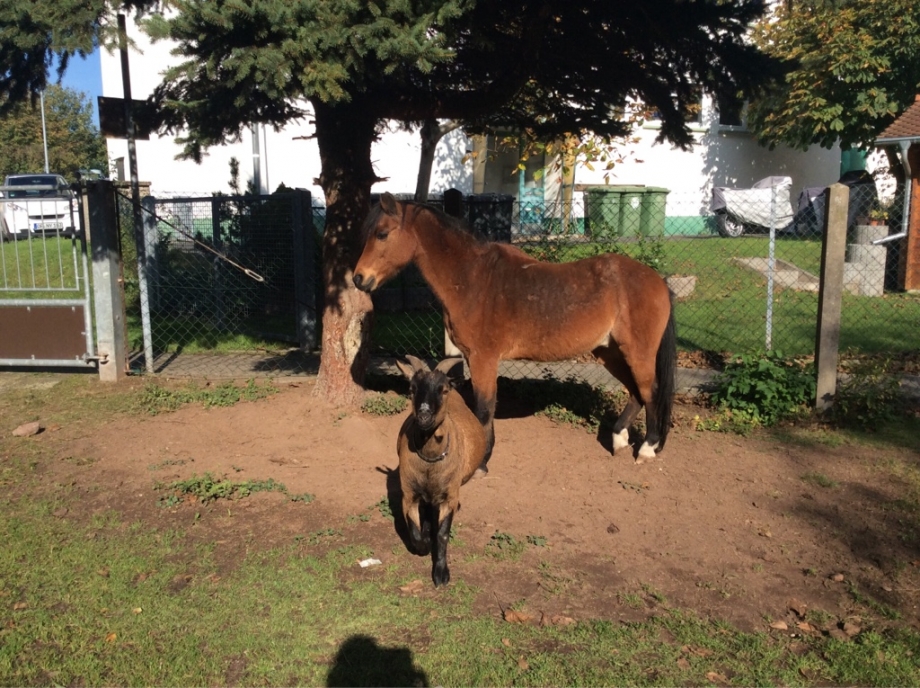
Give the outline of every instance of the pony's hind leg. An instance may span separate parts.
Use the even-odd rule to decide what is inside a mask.
[[[644,406],[646,414],[646,436],[637,453],[636,464],[655,457],[655,450],[659,442],[657,412],[652,402],[655,379],[655,358],[643,358],[629,362],[625,359],[620,351],[605,349],[594,352],[603,362],[608,371],[623,384],[629,394],[628,402],[614,423],[612,442],[614,452],[628,446],[628,431]]]

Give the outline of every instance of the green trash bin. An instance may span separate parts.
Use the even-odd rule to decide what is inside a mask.
[[[619,187],[605,185],[586,187],[584,191],[585,205],[585,235],[594,239],[612,239],[620,236],[620,203],[622,194]]]
[[[639,236],[642,226],[642,219],[646,186],[620,186],[616,188],[621,192],[620,209],[620,237],[634,237]]]
[[[640,220],[639,232],[642,237],[660,237],[665,235],[666,202],[669,189],[658,187],[645,187]]]

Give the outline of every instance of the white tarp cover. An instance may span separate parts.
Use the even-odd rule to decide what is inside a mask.
[[[724,208],[736,218],[742,222],[770,228],[772,220],[776,229],[786,228],[792,221],[794,216],[791,200],[792,177],[784,176],[772,176],[759,180],[750,188],[742,189],[719,187],[713,189],[712,211],[716,211]]]

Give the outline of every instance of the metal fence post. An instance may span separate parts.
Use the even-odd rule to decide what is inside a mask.
[[[847,231],[849,196],[849,187],[836,182],[826,190],[826,210],[821,259],[821,266],[815,351],[815,363],[817,371],[816,410],[823,413],[831,408],[836,391],[845,250]]]
[[[216,328],[219,332],[224,332],[224,295],[221,259],[216,255],[211,258],[214,284],[214,291],[215,311],[214,315]],[[212,238],[212,245],[217,252],[222,251],[221,225],[221,208],[222,198],[214,197],[211,202]]]
[[[127,365],[126,320],[121,257],[119,251],[119,240],[114,186],[109,180],[87,181],[84,207],[85,225],[88,229],[92,258],[93,284],[93,301],[95,317],[100,380],[106,382],[116,382],[127,377]]]
[[[317,342],[316,329],[317,314],[315,306],[316,302],[315,259],[315,230],[313,222],[311,195],[307,190],[297,189],[292,196],[292,213],[294,253],[294,274],[296,329],[298,344],[304,352],[312,352],[316,347]]]

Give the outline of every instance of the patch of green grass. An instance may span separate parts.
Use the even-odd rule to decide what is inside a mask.
[[[821,473],[808,473],[801,476],[801,480],[806,483],[827,489],[838,487],[838,483]]]
[[[396,415],[403,412],[406,408],[408,404],[408,400],[403,396],[392,393],[373,393],[368,395],[362,405],[362,411],[373,415],[384,416]]]
[[[602,620],[580,620],[566,627],[508,624],[475,609],[476,591],[459,579],[435,595],[403,595],[398,589],[415,573],[400,564],[363,571],[354,562],[369,554],[365,548],[343,546],[317,557],[296,545],[242,555],[232,570],[218,569],[214,547],[197,545],[181,531],[157,531],[140,524],[126,524],[108,512],[85,527],[48,515],[46,506],[26,499],[0,512],[0,599],[5,614],[0,647],[0,682],[6,685],[212,685],[216,684],[391,685],[707,685],[717,673],[735,685],[917,685],[920,681],[920,635],[911,631],[864,632],[849,642],[805,635],[793,641],[784,634],[748,633],[671,608],[646,621],[626,624]],[[314,534],[319,541],[339,536],[331,528]],[[524,600],[515,607],[532,607]]]
[[[372,508],[376,507],[382,517],[392,520],[394,517],[390,504],[389,497],[384,497]]]
[[[255,401],[265,398],[279,391],[271,382],[260,384],[250,379],[245,386],[241,387],[232,382],[228,382],[212,387],[200,388],[196,385],[175,389],[162,386],[155,382],[148,382],[138,400],[139,409],[151,415],[174,411],[188,404],[197,403],[207,408],[216,407],[227,407],[243,401]]]
[[[515,560],[519,558],[526,547],[526,543],[517,539],[511,534],[498,531],[494,532],[486,546],[486,552],[491,556],[497,559],[503,560],[507,559],[511,560]]]
[[[178,480],[168,484],[157,484],[154,489],[171,492],[159,499],[160,506],[172,506],[180,502],[183,496],[192,496],[197,498],[199,502],[204,503],[220,499],[235,500],[247,497],[254,493],[274,491],[288,495],[291,501],[300,501],[308,503],[313,500],[313,496],[308,494],[290,496],[286,486],[272,479],[262,480],[233,481],[222,478],[216,478],[210,473],[206,473],[202,476],[196,475],[184,480]]]

